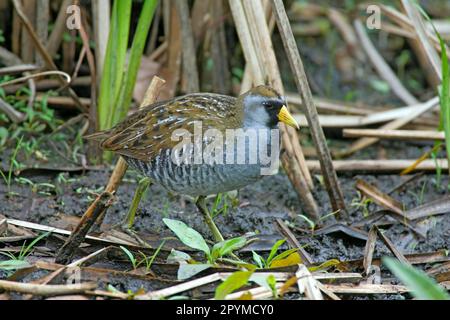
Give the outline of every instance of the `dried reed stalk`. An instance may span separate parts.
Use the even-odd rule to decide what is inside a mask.
[[[312,95],[304,69],[302,62],[283,3],[281,0],[272,0],[272,6],[283,42],[291,67],[298,90],[302,96],[305,107],[305,114],[308,120],[312,136],[317,152],[321,166],[325,184],[331,203],[333,210],[340,210],[343,216],[347,216],[346,208],[343,195],[334,169],[332,160],[323,131],[318,120],[318,115],[317,110],[314,104]]]
[[[266,16],[261,1],[253,1],[229,0],[229,3],[235,24],[236,28],[247,63],[250,69],[251,79],[254,85],[264,84],[268,84],[274,87],[278,91],[283,94],[284,90],[277,62],[273,48],[269,29],[266,20],[260,18]],[[319,218],[319,211],[314,199],[311,194],[303,172],[307,170],[306,166],[301,167],[300,163],[304,159],[296,132],[287,128],[281,124],[282,143],[286,152],[281,158],[284,167],[290,180],[298,194],[306,213],[316,220]]]

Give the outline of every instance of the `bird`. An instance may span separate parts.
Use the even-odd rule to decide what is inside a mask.
[[[277,172],[279,166],[263,172],[274,163],[268,163],[267,159],[279,160],[280,138],[278,131],[278,123],[282,122],[299,130],[299,125],[287,108],[286,99],[270,86],[259,85],[236,97],[213,93],[193,93],[154,103],[142,108],[129,116],[112,128],[89,135],[87,139],[97,141],[103,150],[111,151],[123,157],[131,167],[172,192],[197,198],[196,205],[209,227],[216,242],[224,239],[208,211],[205,200],[207,196],[239,189],[255,182],[267,175]]]

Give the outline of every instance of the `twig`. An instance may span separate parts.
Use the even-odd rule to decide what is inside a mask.
[[[0,87],[3,87],[23,82],[27,80],[39,77],[51,75],[56,75],[63,76],[69,84],[71,80],[71,76],[64,72],[55,70],[56,71],[45,71],[33,74],[26,75],[26,76],[7,81],[0,84]]]
[[[423,103],[414,106],[412,111],[402,118],[397,119],[382,126],[380,129],[397,129],[405,125],[431,109],[436,106],[439,102],[439,98],[435,97]],[[348,149],[343,151],[340,155],[343,156],[348,156],[379,141],[379,139],[375,138],[362,138],[353,143]]]
[[[22,22],[21,29],[21,35],[20,42],[21,40],[20,49],[20,56],[23,61],[27,63],[35,62],[35,55],[36,51],[33,47],[31,43],[29,34],[26,31],[26,27]],[[22,2],[22,9],[25,16],[27,16],[29,22],[36,30],[36,7],[35,9],[36,1],[32,0],[30,1]]]
[[[251,55],[256,51],[246,19],[244,10],[242,4],[240,0],[229,0],[229,5],[233,15],[233,19],[237,27],[236,30],[239,37],[243,52],[246,61],[250,66],[252,75],[254,80],[265,79],[262,72],[263,68],[260,64],[256,55]]]
[[[39,91],[44,91],[57,88],[61,86],[59,81],[56,79],[36,79],[36,89]],[[80,76],[76,78],[71,80],[71,87],[80,86],[89,86],[91,83],[91,77],[89,76]],[[22,86],[23,85],[12,85],[5,88],[5,92],[9,94],[14,93],[19,90]],[[86,98],[80,98],[80,100],[84,99]],[[74,103],[71,104],[75,105]]]
[[[103,192],[91,205],[84,214],[79,223],[73,232],[63,245],[58,251],[55,261],[57,263],[65,264],[70,261],[75,251],[84,240],[87,234],[92,226],[96,220],[112,203],[113,197],[111,193],[107,192]]]
[[[20,112],[15,109],[9,104],[2,99],[0,97],[0,111],[4,113],[15,123],[19,123],[25,120],[26,119],[26,115]]]
[[[230,0],[229,2],[233,17],[244,54],[248,65],[251,70],[251,82],[248,78],[249,83],[253,82],[256,85],[265,84],[269,84],[283,95],[284,91],[277,62],[271,40],[270,33],[265,19],[260,19],[265,15],[262,5],[259,1],[252,1]],[[312,185],[312,179],[304,163],[304,157],[299,142],[298,136],[293,128],[287,128],[283,123],[280,125],[283,147],[287,155],[283,154],[281,158],[284,168],[297,193],[306,213],[317,221],[319,217],[319,213],[317,205],[309,189],[309,185]]]
[[[144,295],[140,295],[135,297],[136,300],[151,300],[160,299],[166,297],[196,288],[200,286],[208,284],[223,279],[223,276],[219,273],[215,273],[210,275],[183,283],[178,285],[163,289],[155,291],[150,292]]]
[[[83,293],[88,290],[92,290],[96,288],[97,284],[92,282],[86,283],[77,284],[59,285],[47,285],[37,284],[23,283],[4,280],[0,280],[0,288],[4,290],[17,292],[30,294],[42,296],[48,296],[65,295],[79,293]]]
[[[310,300],[323,300],[323,297],[317,285],[317,281],[311,274],[305,265],[300,264],[298,270],[295,275],[297,278],[297,284],[299,289],[299,293],[304,295]]]
[[[371,284],[361,283],[357,285],[349,284],[341,284],[337,285],[331,284],[322,284],[326,289],[334,293],[343,294],[396,294],[409,292],[409,289],[407,287],[399,285],[381,284]]]
[[[414,31],[417,35],[419,42],[423,49],[435,75],[442,82],[442,74],[441,63],[440,59],[435,50],[431,45],[428,38],[423,20],[419,12],[415,6],[408,0],[402,0],[401,3],[404,9],[409,17],[411,21],[414,26]]]
[[[273,294],[272,290],[266,287],[258,287],[250,289],[234,292],[225,296],[224,300],[236,300],[238,299],[245,294],[250,294],[252,298],[252,300],[260,300],[264,299],[273,298]],[[275,284],[275,288],[280,294],[280,289],[281,289],[283,285],[279,283]],[[209,300],[214,300],[213,298]]]
[[[96,54],[96,61],[97,73],[101,75],[103,67],[107,44],[109,32],[110,20],[110,0],[103,0],[101,1],[92,1],[92,21],[94,29],[94,37],[96,45],[95,56]],[[98,77],[97,82],[98,86],[99,79]]]
[[[338,160],[332,161],[336,171],[341,172],[369,172],[373,174],[377,174],[391,172],[399,172],[411,166],[416,160],[402,160],[398,159],[396,160]],[[442,159],[430,160],[430,159],[422,162],[416,167],[415,171],[436,171],[436,168],[440,168],[443,170],[448,170],[447,159]],[[309,169],[313,172],[320,172],[321,169],[319,161],[313,160],[306,160]]]
[[[383,139],[406,140],[411,140],[415,141],[420,140],[430,141],[441,140],[445,140],[445,136],[444,132],[440,131],[409,130],[394,130],[372,129],[343,129],[343,136],[348,138],[363,137],[373,137]]]
[[[375,229],[375,226],[372,226],[368,234],[367,240],[364,252],[364,256],[363,263],[364,271],[366,275],[369,275],[369,271],[372,264],[373,255],[376,244],[377,234],[377,229]]]
[[[180,79],[181,59],[182,44],[180,19],[176,11],[175,4],[170,1],[164,1],[162,2],[164,14],[164,29],[166,33],[165,35],[167,39],[167,54],[166,52],[167,59],[165,64],[160,73],[160,76],[167,81],[165,88],[161,93],[160,98],[163,99],[171,99],[175,94],[177,85]]]
[[[200,85],[199,84],[199,77],[197,67],[197,63],[196,54],[192,29],[191,19],[190,19],[188,3],[184,0],[175,0],[175,4],[180,18],[182,39],[183,70],[186,78],[187,84],[187,92],[192,93],[199,92]]]
[[[334,169],[332,160],[323,131],[318,120],[318,114],[313,101],[312,94],[309,87],[308,82],[298,50],[283,3],[281,0],[272,0],[272,7],[283,42],[294,76],[298,91],[301,93],[305,106],[305,111],[308,121],[321,166],[325,184],[328,192],[333,210],[340,210],[343,216],[347,217],[347,212],[342,192]]]
[[[0,75],[10,75],[19,74],[25,72],[36,71],[40,69],[40,67],[36,65],[32,64],[18,64],[20,65],[16,65],[0,68]],[[0,60],[1,62],[1,57]]]
[[[44,45],[47,41],[48,35],[48,28],[50,13],[50,0],[37,0],[36,7],[36,28],[39,39]],[[44,64],[41,57],[36,53],[36,62],[40,65]]]
[[[405,257],[395,246],[387,236],[386,237],[382,231],[376,226],[375,227],[381,239],[388,248],[400,262],[405,263],[403,264],[411,265],[407,259]]]
[[[27,17],[24,13],[21,4],[19,0],[13,0],[14,6],[22,22],[25,26],[30,36],[39,52],[49,68],[54,70],[58,70],[50,55],[46,49],[42,44],[36,34],[30,22]],[[76,94],[71,88],[67,88],[70,95],[75,102],[77,106],[83,113],[88,111],[83,104],[79,101],[79,97]],[[63,77],[57,77],[63,85],[68,85],[68,83]]]
[[[427,217],[434,215],[444,214],[450,212],[450,196],[446,196],[427,203],[412,209],[406,211],[405,214],[408,218],[412,220],[419,219]]]
[[[23,64],[23,62],[18,56],[4,48],[0,46],[0,62],[5,65],[8,66],[14,66]]]
[[[372,64],[379,74],[390,86],[393,92],[402,100],[407,104],[416,104],[419,102],[403,85],[395,74],[390,67],[376,49],[372,43],[366,32],[364,27],[360,20],[355,20],[354,25],[362,45]]]
[[[301,245],[293,234],[285,223],[279,218],[277,218],[276,221],[279,227],[280,231],[287,239],[290,245],[294,248],[298,248],[299,252],[301,258],[303,263],[307,266],[309,266],[313,264],[313,260],[310,256]]]
[[[18,226],[25,228],[28,228],[34,230],[44,231],[48,232],[49,231],[55,234],[70,236],[72,231],[67,230],[43,225],[15,219],[7,219],[7,223],[11,225]],[[105,239],[93,236],[87,235],[86,239],[103,243],[108,244],[122,245],[133,246],[133,244],[129,242],[123,240],[117,241],[113,241],[109,239]]]
[[[362,194],[371,199],[377,204],[385,208],[403,216],[404,215],[403,208],[403,204],[384,193],[374,186],[360,179],[358,179],[356,183],[356,189],[362,192]]]
[[[73,0],[64,0],[60,5],[60,9],[58,13],[57,17],[54,23],[54,27],[52,32],[48,40],[46,48],[50,56],[54,56],[58,50],[59,47],[62,40],[62,37],[65,30],[66,24],[66,13],[67,7],[72,4]]]
[[[215,24],[211,30],[211,58],[212,58],[214,67],[212,77],[212,86],[215,92],[224,94],[228,94],[231,89],[231,82],[229,68],[229,60],[227,44],[225,30],[223,1],[209,1],[209,8],[211,16],[211,21]]]
[[[47,104],[51,106],[56,109],[74,110],[78,110],[77,109],[73,100],[69,97],[62,96],[48,97],[42,94],[38,94],[35,98],[36,101],[41,101],[46,98]],[[89,107],[91,102],[89,98],[80,98],[81,103],[87,107]],[[24,99],[26,98],[20,96],[16,98],[20,100]]]
[[[384,5],[385,4],[380,4],[381,11],[388,17],[402,27],[404,29],[399,29],[409,34],[404,36],[408,37],[415,38],[415,33],[414,31],[415,27],[409,18],[405,15],[392,7]],[[435,48],[437,50],[441,53],[441,49],[439,41],[435,34],[433,34],[430,30],[426,30],[426,34],[428,38],[432,41]],[[450,51],[447,49],[447,55],[450,60]],[[383,30],[386,25],[384,22],[381,27]]]
[[[347,19],[342,12],[330,6],[327,11],[327,15],[331,22],[334,24],[344,40],[347,44],[349,48],[351,53],[360,61],[364,61],[365,58],[364,53],[361,48],[361,45],[351,25],[347,20]]]
[[[79,33],[82,39],[83,45],[84,50],[85,50],[90,72],[91,78],[95,80],[91,82],[90,99],[91,101],[89,111],[89,124],[88,133],[94,133],[98,128],[97,101],[97,89],[96,85],[97,81],[97,67],[95,63],[95,59],[93,54],[89,45],[89,37],[84,26],[88,24],[84,17],[80,25]],[[101,156],[100,150],[94,141],[88,141],[88,152],[89,160],[91,163],[100,158]]]

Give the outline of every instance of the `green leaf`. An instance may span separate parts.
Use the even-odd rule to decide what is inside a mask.
[[[141,63],[141,59],[146,42],[147,37],[158,1],[156,0],[145,0],[142,9],[138,22],[130,51],[129,63],[128,64],[123,84],[121,88],[115,108],[111,114],[113,118],[112,124],[116,124],[121,119],[126,116],[132,99],[132,95],[136,80],[139,67]]]
[[[419,299],[428,300],[450,300],[450,296],[445,292],[443,288],[438,285],[433,279],[429,277],[423,272],[408,265],[404,264],[393,258],[387,257],[383,257],[382,260],[385,265],[391,270],[393,274],[403,282],[411,291],[412,295]]]
[[[167,263],[173,263],[186,262],[194,259],[188,254],[184,252],[173,249],[172,249],[168,257],[167,258]]]
[[[246,239],[243,237],[237,237],[235,238],[229,239],[215,244],[212,249],[212,257],[214,260],[218,258],[226,255],[234,251],[243,247],[246,243]]]
[[[206,242],[200,233],[193,229],[189,227],[184,223],[176,220],[165,218],[164,217],[163,221],[176,235],[180,240],[182,242],[186,245],[194,249],[202,251],[209,257],[210,255],[210,250]]]
[[[125,65],[125,61],[128,45],[132,0],[116,0],[113,5],[110,28],[101,79],[98,106],[98,112],[100,129],[106,129],[111,127],[112,113],[116,104],[122,81]]]
[[[257,264],[259,268],[264,268],[265,264],[265,262],[264,258],[254,251],[252,251],[253,257],[253,259]]]
[[[298,251],[298,248],[293,248],[285,251],[274,257],[271,262],[273,263],[273,262],[277,260],[281,260],[287,257],[293,253]]]
[[[280,239],[282,240],[278,240],[273,246],[269,255],[269,256],[266,261],[267,265],[271,265],[270,264],[273,258],[276,254],[278,250],[278,248],[287,240],[283,239]]]
[[[252,274],[250,278],[249,279],[250,282],[253,282],[260,286],[268,289],[271,290],[269,283],[267,281],[267,277],[269,277],[265,274],[260,273],[256,272],[257,273]]]
[[[51,232],[52,231],[47,231],[49,232],[43,233],[36,238],[29,244],[25,247],[25,242],[24,245],[21,249],[20,253],[19,254],[19,259],[23,260],[26,257],[32,252],[32,249],[36,243],[37,243],[44,238],[48,236]]]
[[[374,89],[381,93],[386,94],[390,92],[390,88],[389,84],[385,81],[376,79],[373,79],[370,83],[373,89]]]
[[[278,295],[276,287],[276,279],[274,275],[272,274],[271,274],[267,277],[266,281],[268,285],[271,290],[274,297],[277,298],[278,298]]]
[[[448,61],[447,54],[447,49],[445,41],[437,30],[431,19],[428,15],[418,3],[416,6],[421,14],[422,14],[431,25],[439,41],[441,49],[441,60],[442,84],[438,90],[439,97],[440,101],[440,121],[439,130],[444,129],[447,159],[449,166],[449,175],[450,173],[450,106],[450,74]]]
[[[450,76],[447,55],[446,47],[445,43],[438,33],[438,37],[440,42],[442,54],[442,74],[443,78],[439,98],[440,96],[441,116],[443,120],[445,139],[445,147],[446,145],[448,163],[450,164]]]
[[[318,271],[329,268],[330,267],[339,265],[341,262],[337,259],[331,259],[324,262],[318,266],[312,266],[308,267],[308,270],[312,272]]]
[[[9,136],[9,131],[4,127],[0,127],[0,146],[3,146],[6,142]]]
[[[133,268],[136,268],[136,260],[132,252],[125,247],[121,246],[120,245],[121,250],[126,254],[133,266]]]
[[[216,300],[223,300],[227,295],[240,288],[247,284],[248,281],[253,272],[251,271],[238,271],[233,273],[222,283],[216,288],[215,297]]]
[[[193,264],[181,263],[177,273],[177,276],[178,280],[184,280],[189,278],[207,269],[212,267],[212,265],[210,264]]]
[[[285,258],[272,261],[269,267],[271,268],[284,267],[295,265],[297,265],[301,263],[301,258],[298,252],[294,252]]]
[[[27,261],[21,260],[8,260],[4,261],[0,261],[0,270],[7,270],[5,271],[11,270],[15,270],[20,269],[27,268],[31,266]]]

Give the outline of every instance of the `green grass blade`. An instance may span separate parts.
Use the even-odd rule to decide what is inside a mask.
[[[111,109],[114,109],[116,99],[119,94],[122,82],[128,45],[131,13],[132,0],[116,0],[113,5],[110,30],[106,52],[100,88],[99,100],[98,105],[100,129],[106,129],[111,127],[112,115]]]
[[[19,259],[23,259],[30,254],[33,248],[39,241],[48,236],[51,232],[52,231],[49,231],[40,235],[36,238],[28,245],[25,248],[25,243],[21,250],[19,255]]]
[[[439,98],[440,96],[440,100],[441,112],[443,119],[443,123],[445,135],[445,142],[447,158],[449,166],[449,175],[450,173],[450,80],[449,67],[447,55],[446,46],[443,40],[437,32],[441,48],[442,54],[441,58],[442,62],[442,74],[443,78]]]
[[[248,283],[249,279],[253,273],[253,271],[238,271],[233,273],[222,283],[216,288],[215,295],[215,300],[222,300],[229,294],[238,289],[242,287]]]
[[[136,259],[131,251],[126,248],[127,247],[121,246],[120,247],[120,248],[127,256],[131,263],[133,267],[133,269],[136,269]]]
[[[442,38],[439,32],[438,32],[431,19],[428,15],[422,8],[419,4],[415,4],[419,11],[431,25],[439,41],[441,49],[441,60],[442,64],[441,68],[442,74],[442,84],[439,91],[440,105],[440,122],[439,129],[444,129],[446,151],[448,163],[449,171],[450,176],[450,80],[449,67],[447,53],[447,48],[445,42]]]
[[[145,0],[139,19],[136,31],[134,36],[130,54],[129,62],[125,76],[115,108],[111,114],[113,118],[111,124],[113,125],[123,118],[124,118],[128,111],[132,96],[133,91],[141,61],[141,59],[146,42],[146,40],[158,1],[156,0]]]
[[[426,275],[425,273],[410,266],[402,263],[397,260],[393,258],[388,257],[384,257],[382,260],[385,265],[391,270],[393,274],[403,282],[407,287],[411,289],[412,293],[415,297],[419,299],[430,300],[449,300],[450,296],[431,278]]]

